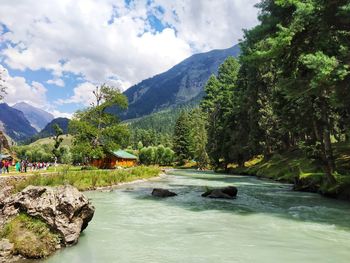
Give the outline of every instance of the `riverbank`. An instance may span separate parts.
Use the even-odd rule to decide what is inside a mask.
[[[334,175],[337,181],[336,185],[327,185],[324,180],[324,172],[321,165],[315,161],[307,158],[303,152],[299,150],[296,150],[279,154],[274,154],[270,159],[266,160],[261,157],[246,163],[246,167],[242,168],[234,168],[230,170],[230,173],[235,174],[252,175],[261,178],[266,178],[281,182],[285,182],[293,184],[296,191],[315,192],[325,196],[350,201],[350,145],[339,144],[334,146],[336,161],[337,171]]]
[[[32,192],[32,188],[45,189],[44,192],[55,191],[62,192],[66,187],[70,187],[80,194],[75,188],[81,191],[94,190],[102,191],[109,190],[123,185],[140,182],[139,183],[159,177],[161,171],[159,167],[147,166],[141,166],[123,170],[92,170],[76,171],[63,170],[57,173],[13,176],[6,176],[0,177],[0,213],[6,214],[9,210],[6,206],[14,196],[21,196],[23,202],[31,204],[30,195],[24,197],[23,191]],[[45,216],[27,214],[28,211],[34,211],[34,208],[30,208],[24,210],[16,216],[11,214],[7,218],[3,216],[0,221],[0,262],[15,262],[21,257],[28,258],[40,258],[48,256],[60,247],[62,242],[62,235],[59,239],[56,231],[52,231],[52,228],[47,225],[50,220],[44,220]],[[49,207],[52,211],[62,208],[63,205]],[[60,202],[52,201],[46,202],[40,202],[40,204],[57,204]],[[49,198],[55,197],[66,196],[66,194],[54,194]],[[22,236],[29,240],[34,242],[26,242],[22,240]],[[65,228],[73,224],[63,222]],[[34,194],[35,197],[41,198],[42,194]],[[42,212],[47,210],[36,207]],[[56,211],[48,214],[56,215]],[[78,229],[80,233],[84,227]],[[64,203],[69,203],[70,199]],[[17,253],[20,257],[16,257]],[[68,193],[67,196],[72,196]]]
[[[2,188],[7,187],[13,187],[15,192],[19,192],[29,185],[36,186],[57,186],[69,184],[75,187],[80,191],[93,190],[105,187],[109,187],[123,183],[155,177],[159,175],[161,171],[159,167],[153,166],[139,166],[128,169],[116,170],[93,170],[75,171],[63,170],[54,174],[39,174],[20,176],[14,176],[0,177],[0,185]]]

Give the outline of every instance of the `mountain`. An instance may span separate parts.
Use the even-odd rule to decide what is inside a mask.
[[[49,122],[43,130],[38,133],[35,137],[39,138],[43,138],[51,136],[53,136],[55,133],[53,126],[56,124],[63,130],[63,134],[68,134],[68,129],[69,121],[71,121],[67,118],[55,118],[57,119],[53,119],[50,123]]]
[[[14,108],[23,112],[25,117],[27,118],[30,123],[38,132],[44,128],[48,123],[54,119],[54,116],[50,113],[47,112],[43,110],[30,105],[24,102],[20,102],[12,106]]]
[[[240,51],[239,46],[236,45],[228,49],[216,50],[204,53],[196,54],[186,59],[167,71],[163,73],[142,81],[138,84],[133,86],[124,92],[129,101],[129,106],[127,111],[121,111],[114,107],[112,111],[118,114],[123,120],[137,118],[162,110],[172,108],[190,103],[194,104],[198,103],[204,94],[204,87],[211,74],[216,74],[219,67],[228,56],[232,56],[237,57]]]
[[[5,103],[0,103],[0,130],[4,131],[6,134],[16,141],[21,141],[33,136],[38,132],[31,126],[31,125],[23,113],[23,112],[11,107]]]

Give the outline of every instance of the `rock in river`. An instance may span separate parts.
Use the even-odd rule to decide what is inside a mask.
[[[238,191],[236,187],[232,186],[228,186],[228,187],[217,189],[208,190],[208,191],[202,194],[202,197],[217,198],[228,199],[232,199],[236,197]]]
[[[28,215],[41,220],[47,224],[53,232],[58,233],[61,239],[61,245],[69,245],[77,243],[80,234],[87,226],[94,214],[94,208],[86,196],[74,187],[66,184],[65,186],[53,187],[29,186],[20,192],[5,199],[0,206],[0,228],[7,222],[16,216],[20,213],[24,213]]]
[[[154,188],[152,192],[152,196],[160,197],[164,198],[165,197],[169,197],[176,196],[177,194],[166,189],[158,188]]]

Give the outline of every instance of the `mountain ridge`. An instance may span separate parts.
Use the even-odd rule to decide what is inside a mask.
[[[199,101],[204,94],[204,87],[211,74],[216,74],[219,67],[227,57],[232,56],[237,57],[240,51],[239,46],[237,45],[230,48],[213,50],[203,53],[195,54],[186,59],[164,72],[144,80],[128,89],[124,93],[129,101],[129,106],[126,111],[122,111],[115,107],[110,110],[119,115],[121,119],[125,120],[142,117],[156,112],[189,103]]]
[[[11,107],[5,103],[0,103],[0,129],[3,131],[15,141],[22,141],[35,135],[37,132],[35,128],[31,126],[30,122],[28,121],[23,112],[17,109]]]
[[[50,113],[38,108],[31,105],[25,102],[18,102],[11,107],[21,111],[22,111],[24,115],[28,120],[33,127],[39,132],[51,121],[54,119],[54,116]]]

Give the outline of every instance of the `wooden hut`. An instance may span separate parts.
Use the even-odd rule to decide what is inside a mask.
[[[119,166],[122,167],[129,167],[137,165],[137,160],[138,158],[134,155],[122,150],[117,150],[119,151],[114,151],[106,154],[104,158],[102,159],[97,159],[93,160],[92,165],[101,169],[111,169]]]

